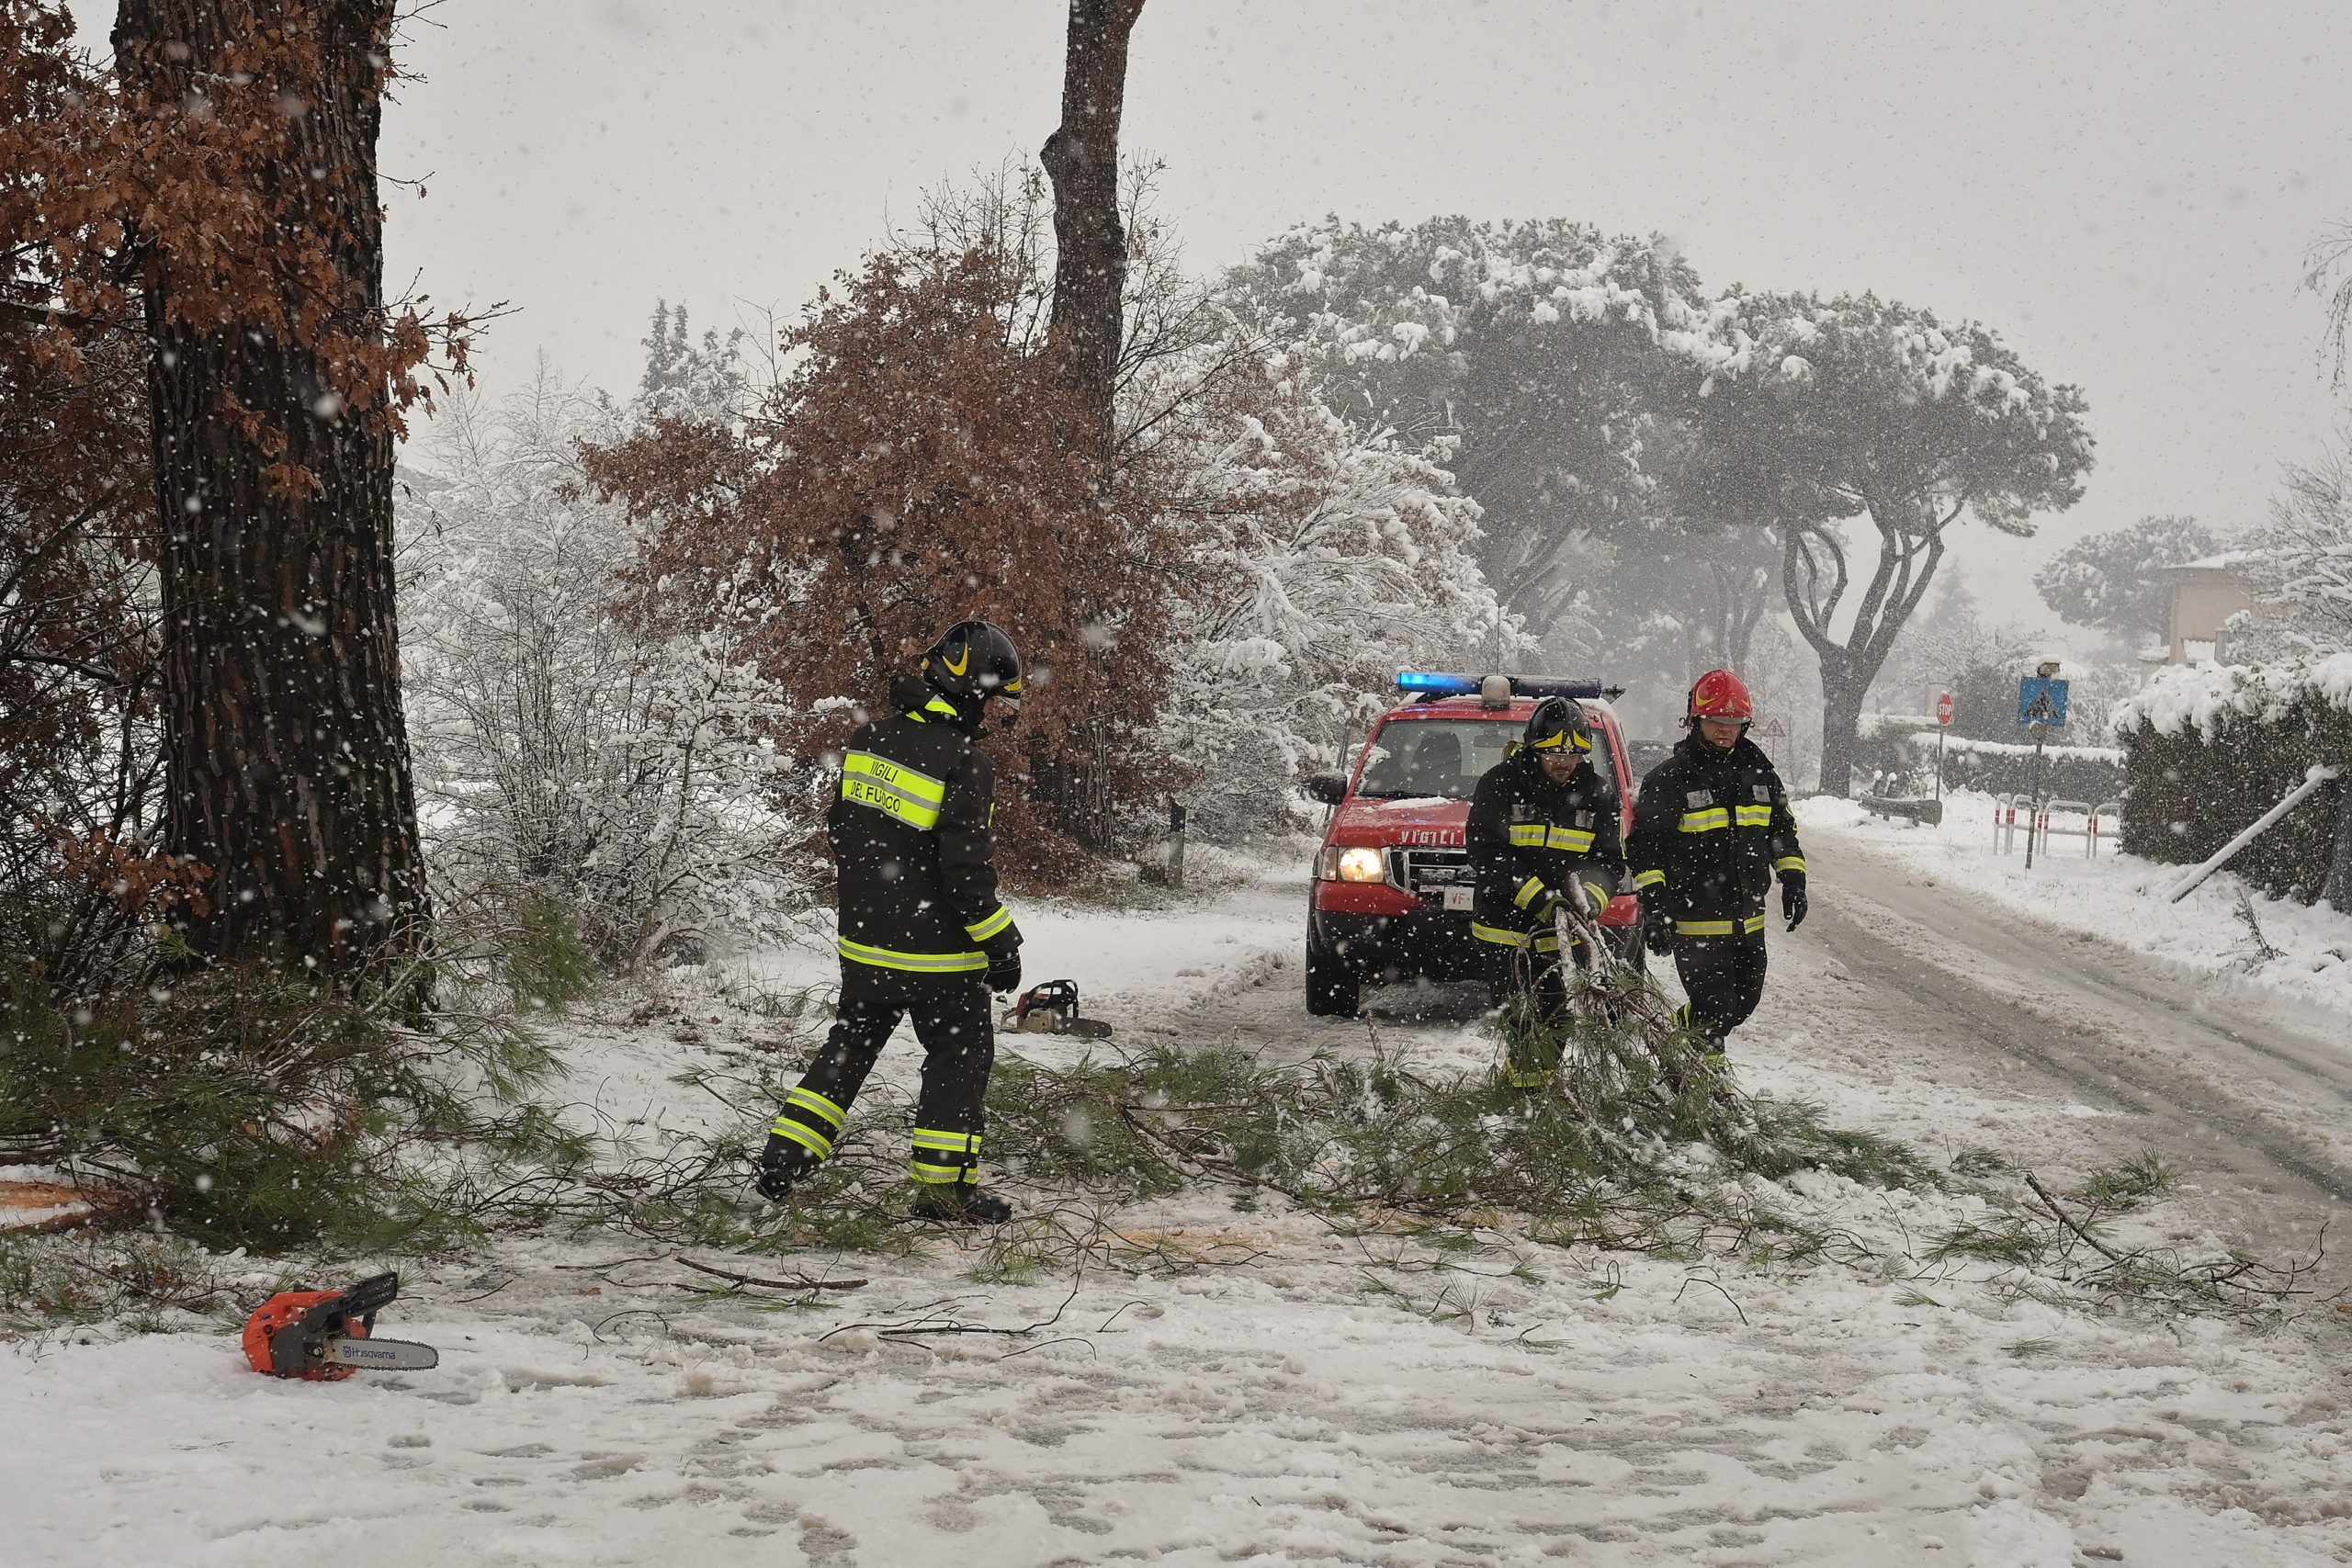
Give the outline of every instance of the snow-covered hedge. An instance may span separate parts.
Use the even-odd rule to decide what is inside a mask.
[[[2161,861],[2190,864],[2204,860],[2295,787],[2313,762],[2352,763],[2352,652],[2309,661],[2265,667],[2186,666],[2161,669],[2139,694],[2118,706],[2110,723],[2130,754],[2122,845],[2127,852]],[[2293,813],[2240,854],[2232,869],[2277,896],[2314,902],[2325,881],[2335,826],[2332,795],[2324,794]]]
[[[2032,745],[1972,739],[1946,733],[1943,769],[1945,788],[1998,795],[2038,791],[2044,799],[2076,799],[2097,804],[2116,797],[2125,786],[2124,751],[2106,747],[2048,745],[2038,765]],[[1926,793],[1932,785],[1938,749],[1932,720],[1897,715],[1864,715],[1856,749],[1856,767],[1875,775],[1884,774],[1894,782],[1882,787]]]

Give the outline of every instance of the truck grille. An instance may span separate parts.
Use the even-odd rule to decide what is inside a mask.
[[[1451,849],[1392,848],[1386,852],[1390,881],[1414,894],[1440,895],[1445,888],[1475,886],[1476,874],[1466,851]]]

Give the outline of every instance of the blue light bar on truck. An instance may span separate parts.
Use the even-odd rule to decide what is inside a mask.
[[[1539,698],[1556,695],[1587,700],[1622,696],[1623,686],[1606,686],[1596,681],[1519,675],[1507,675],[1513,696]],[[1430,700],[1451,696],[1478,694],[1484,678],[1475,674],[1453,672],[1400,671],[1396,680],[1398,690],[1413,694],[1415,700]]]
[[[1430,697],[1472,694],[1479,692],[1481,677],[1464,674],[1410,671],[1400,671],[1396,679],[1396,686],[1403,691]]]

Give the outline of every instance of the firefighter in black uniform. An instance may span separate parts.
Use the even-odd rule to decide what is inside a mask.
[[[910,1014],[925,1055],[910,1161],[918,1218],[993,1224],[1010,1218],[1010,1206],[978,1188],[984,1094],[994,1057],[990,994],[1019,987],[1021,934],[998,897],[992,855],[993,773],[973,743],[986,716],[1008,723],[1018,713],[1023,688],[1022,661],[1009,636],[989,622],[967,620],[950,628],[922,658],[920,684],[903,679],[892,694],[903,711],[857,729],[844,753],[837,799],[827,812],[827,833],[837,862],[842,980],[837,1020],[820,1055],[774,1121],[755,1183],[761,1194],[778,1201],[831,1154],[859,1089],[901,1016]]]
[[[1784,788],[1768,758],[1745,734],[1754,716],[1748,691],[1733,672],[1718,669],[1701,676],[1690,691],[1686,718],[1689,734],[1641,783],[1628,852],[1643,908],[1645,941],[1653,951],[1673,953],[1688,999],[1681,1021],[1705,1036],[1719,1058],[1727,1034],[1753,1014],[1766,975],[1765,898],[1776,873],[1788,931],[1794,931],[1806,915],[1806,867]]]
[[[1486,946],[1498,999],[1515,991],[1533,998],[1543,1011],[1555,1010],[1565,998],[1555,914],[1566,899],[1598,916],[1624,874],[1618,794],[1590,763],[1590,723],[1577,702],[1555,695],[1538,703],[1521,740],[1475,787],[1464,840],[1477,878],[1471,932]],[[1521,1042],[1516,1041],[1503,1068],[1505,1084],[1519,1089],[1539,1089],[1554,1076],[1557,1064],[1521,1058]]]

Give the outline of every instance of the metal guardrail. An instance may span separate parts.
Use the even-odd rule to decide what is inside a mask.
[[[2103,841],[2112,850],[2119,836],[2122,805],[2118,799],[2097,803],[2059,799],[2042,802],[2038,808],[2030,795],[2017,794],[1994,796],[1994,840],[1997,853],[2014,852],[2021,816],[2030,850],[2049,854],[2053,838],[2077,838],[2085,840],[2085,858],[2095,858]],[[2062,826],[2052,821],[2053,815],[2083,818],[2082,827]]]

